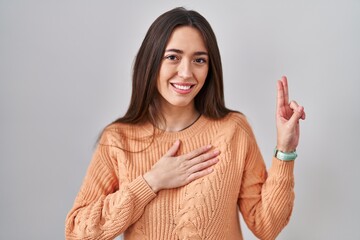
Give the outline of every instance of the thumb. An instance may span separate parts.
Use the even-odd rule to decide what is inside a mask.
[[[175,156],[175,155],[177,152],[179,148],[180,144],[180,140],[176,140],[174,144],[172,146],[167,152],[164,156],[168,157],[172,157]]]
[[[294,109],[293,113],[290,119],[289,118],[289,123],[292,125],[296,125],[300,119],[304,119],[305,114],[304,112],[304,108],[303,106],[299,106],[295,109]]]

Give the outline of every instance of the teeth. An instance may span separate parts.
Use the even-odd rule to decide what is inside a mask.
[[[188,90],[192,87],[189,85],[183,85],[173,84],[174,87],[181,90]]]

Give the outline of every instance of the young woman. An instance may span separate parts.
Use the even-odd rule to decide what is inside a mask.
[[[181,8],[176,8],[158,17],[149,29],[136,57],[133,74],[132,95],[129,108],[125,115],[105,128],[102,134],[80,191],[66,220],[66,239],[111,239],[123,233],[126,240],[131,239],[167,240],[172,239],[243,239],[239,222],[239,211],[255,235],[261,239],[274,239],[288,222],[293,206],[294,195],[293,190],[294,181],[293,172],[295,152],[299,139],[299,119],[305,119],[304,109],[294,101],[289,102],[287,81],[285,76],[277,82],[278,92],[276,116],[277,122],[277,146],[268,174],[251,128],[243,114],[225,108],[221,60],[215,36],[208,22],[199,13]]]

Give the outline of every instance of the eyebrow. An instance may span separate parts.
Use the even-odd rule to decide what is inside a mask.
[[[184,52],[184,51],[177,49],[168,49],[164,52],[175,52],[181,54],[185,53]],[[208,53],[204,51],[198,51],[193,54],[195,55],[208,55]]]

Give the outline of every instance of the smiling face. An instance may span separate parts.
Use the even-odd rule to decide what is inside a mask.
[[[209,60],[207,50],[201,34],[197,29],[189,26],[183,26],[175,29],[171,35],[165,50],[157,81],[157,89],[160,94],[160,98],[161,107],[163,111],[170,108],[189,109],[194,110],[194,99],[203,86],[207,77],[209,66]]]

